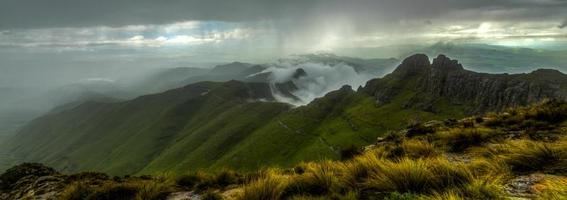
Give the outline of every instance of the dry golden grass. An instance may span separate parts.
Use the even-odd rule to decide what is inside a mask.
[[[538,200],[539,199],[567,199],[567,177],[555,177],[551,178],[548,178],[534,186],[533,185],[533,190],[535,190],[535,192],[539,194]]]
[[[244,185],[241,192],[237,198],[244,200],[255,200],[276,199],[280,199],[283,192],[289,183],[289,177],[282,175],[277,171],[265,171],[260,178]]]

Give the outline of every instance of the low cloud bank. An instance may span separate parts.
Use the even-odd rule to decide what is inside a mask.
[[[291,93],[299,99],[292,99],[284,96],[278,93],[277,90],[272,90],[276,99],[281,102],[289,103],[298,106],[307,104],[316,98],[324,96],[328,92],[338,89],[344,85],[349,85],[355,88],[363,85],[370,79],[375,78],[375,75],[361,73],[357,73],[353,67],[343,63],[333,64],[332,65],[320,63],[308,62],[292,62],[284,61],[273,65],[263,71],[271,73],[269,79],[273,88],[276,83],[284,83],[288,81],[292,81],[298,89]],[[297,74],[301,68],[305,73],[304,75]]]

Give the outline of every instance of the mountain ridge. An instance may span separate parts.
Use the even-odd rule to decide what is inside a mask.
[[[272,87],[265,83],[246,83],[238,81],[230,81],[222,83],[202,82],[161,93],[144,96],[128,101],[111,104],[88,103],[54,115],[44,116],[33,121],[5,146],[16,155],[24,156],[24,160],[44,162],[64,171],[94,170],[117,174],[145,174],[163,171],[182,171],[208,168],[212,170],[229,167],[241,170],[252,170],[271,165],[289,166],[299,162],[324,158],[340,159],[342,151],[350,147],[367,145],[390,130],[396,130],[407,125],[408,120],[431,120],[462,117],[467,114],[498,110],[500,106],[525,104],[549,97],[560,98],[565,86],[565,75],[549,70],[539,70],[531,74],[509,75],[504,74],[492,75],[467,71],[456,61],[440,55],[430,63],[428,56],[417,54],[406,59],[389,75],[368,81],[366,85],[355,91],[346,86],[317,99],[306,105],[294,108],[287,104],[274,102]],[[501,92],[496,101],[484,101],[473,98]],[[482,84],[446,86],[478,79]],[[534,96],[519,95],[515,92],[544,91]],[[544,80],[540,77],[549,73],[556,74],[554,79]],[[530,77],[525,82],[516,79]],[[478,88],[488,91],[473,92]],[[559,87],[548,86],[558,83]]]
[[[481,113],[487,111],[495,111],[510,107],[525,105],[548,98],[567,99],[567,75],[553,69],[539,69],[527,74],[495,74],[479,73],[467,70],[456,60],[452,60],[441,54],[430,63],[428,57],[423,54],[416,54],[405,59],[400,66],[385,79],[415,79],[414,87],[418,98],[407,106],[416,106],[434,111],[433,102],[427,102],[441,98],[447,98],[452,104],[461,105],[473,100],[473,108],[467,110],[468,114]],[[380,85],[386,85],[383,79],[375,79],[368,82],[363,91],[376,97],[378,104],[389,101],[393,88],[401,86],[381,87]]]

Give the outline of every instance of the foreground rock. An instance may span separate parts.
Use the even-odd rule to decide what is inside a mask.
[[[0,200],[23,199],[56,199],[65,186],[64,181],[65,180],[64,176],[60,174],[53,169],[36,163],[25,163],[9,169],[0,176]]]

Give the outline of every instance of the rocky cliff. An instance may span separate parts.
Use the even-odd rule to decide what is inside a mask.
[[[489,111],[500,110],[504,108],[525,105],[545,99],[567,99],[567,75],[555,70],[541,69],[525,74],[493,74],[479,73],[466,70],[457,60],[453,60],[441,54],[431,62],[427,56],[422,54],[417,54],[405,59],[393,73],[383,78],[369,81],[363,91],[375,97],[379,105],[387,103],[396,95],[408,89],[415,91],[415,95],[404,105],[408,107],[415,107],[434,112],[440,108],[435,108],[435,101],[446,100],[451,104],[465,106],[467,113],[479,113]]]

